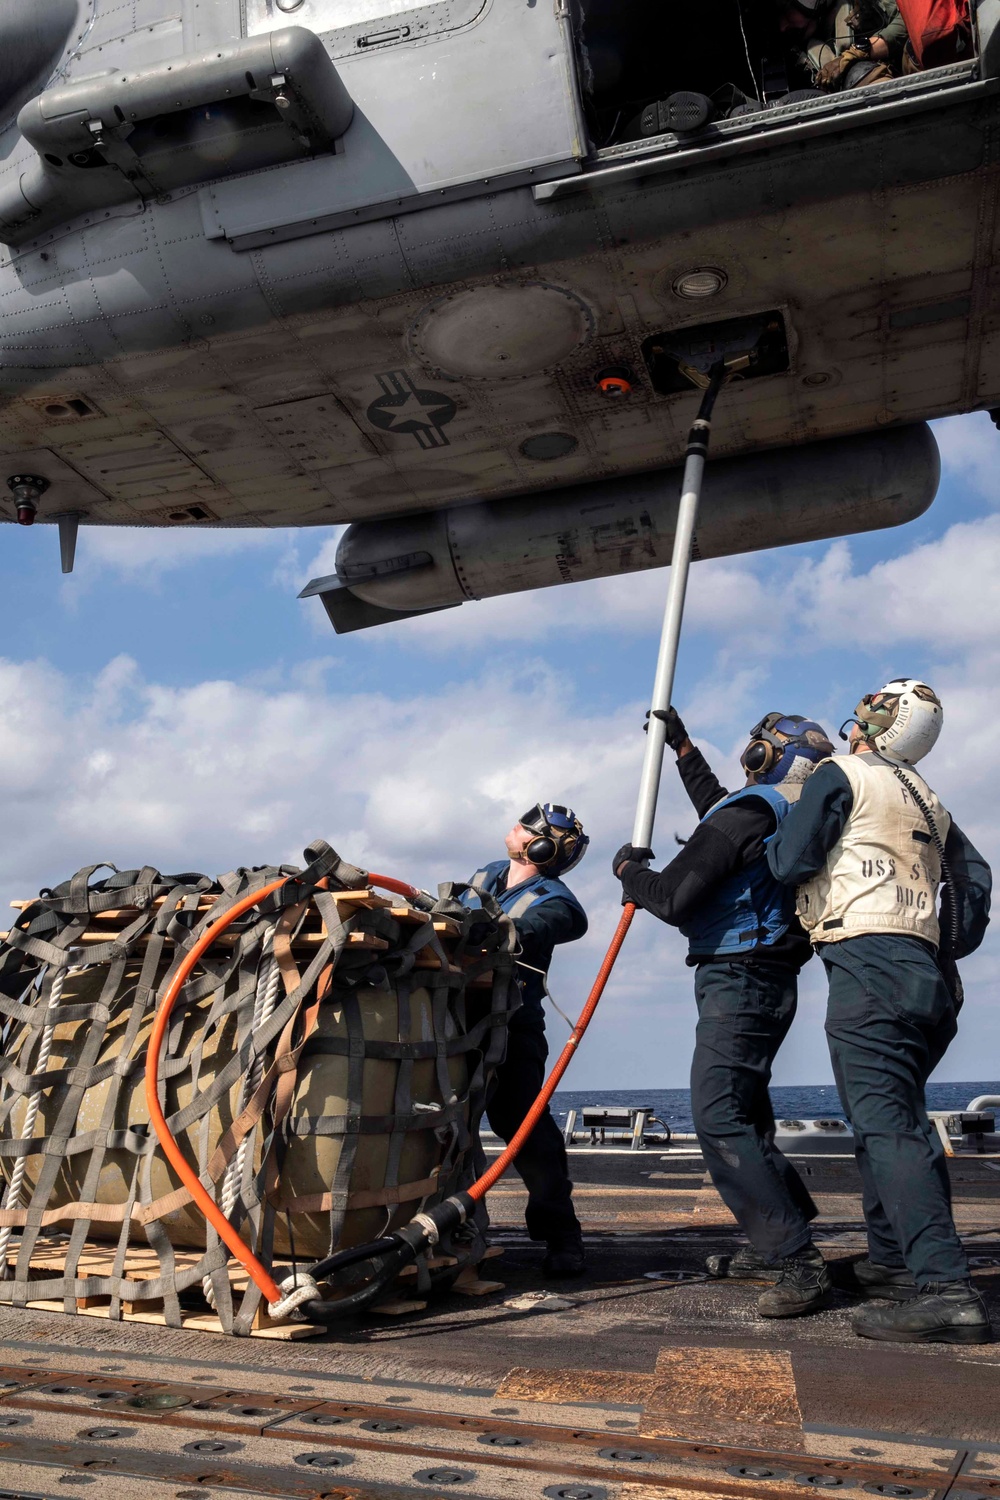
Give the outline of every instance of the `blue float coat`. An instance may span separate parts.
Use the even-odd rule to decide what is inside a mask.
[[[548,972],[555,946],[581,938],[587,932],[588,922],[586,914],[575,894],[559,878],[541,874],[508,889],[509,860],[497,860],[477,871],[469,884],[491,895],[512,918],[518,935],[523,963],[529,967],[519,969],[524,1003],[541,1006],[544,993],[543,974]],[[476,904],[475,889],[467,889],[460,898],[467,907]]]

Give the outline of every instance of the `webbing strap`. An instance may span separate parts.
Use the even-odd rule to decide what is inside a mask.
[[[433,1192],[438,1185],[439,1169],[435,1169],[427,1178],[377,1189],[359,1190],[348,1194],[346,1208],[351,1211],[397,1205],[421,1200]],[[302,1213],[314,1213],[329,1212],[334,1204],[334,1192],[320,1194],[280,1197],[274,1206],[280,1211],[290,1211]]]

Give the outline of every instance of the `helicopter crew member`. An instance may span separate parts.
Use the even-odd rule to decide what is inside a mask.
[[[885,1340],[981,1343],[991,1336],[987,1311],[969,1279],[969,1266],[951,1214],[949,1177],[942,1147],[925,1111],[925,1084],[956,1033],[961,994],[955,961],[978,948],[988,923],[992,874],[914,766],[933,748],[942,727],[942,705],[926,683],[899,678],[857,704],[849,738],[850,752],[821,764],[768,847],[768,864],[778,879],[798,886],[797,912],[826,967],[830,983],[826,1028],[838,1091],[854,1131],[870,1254],[854,1268],[859,1293],[897,1304],[863,1309],[853,1319],[858,1335]],[[939,917],[936,895],[943,878],[944,896]]]
[[[798,60],[813,86],[828,92],[852,88],[898,75],[903,69],[903,57],[908,41],[906,26],[895,0],[858,0],[853,4],[828,0],[779,0],[779,25],[784,35],[800,48]]]
[[[492,862],[476,873],[462,898],[468,905],[478,889],[492,896],[513,920],[519,942],[518,973],[523,1004],[510,1019],[506,1057],[498,1070],[486,1110],[490,1126],[505,1143],[513,1137],[543,1087],[548,1052],[543,1005],[547,975],[555,946],[581,938],[589,926],[583,907],[561,877],[581,861],[590,842],[571,808],[540,803],[524,814],[505,837],[508,859]],[[585,1264],[582,1231],[571,1201],[572,1189],[564,1141],[550,1110],[546,1108],[514,1163],[530,1194],[525,1217],[529,1236],[548,1245],[542,1271],[550,1278],[583,1275]]]
[[[627,898],[687,935],[699,1015],[691,1079],[691,1100],[695,1127],[712,1180],[751,1243],[732,1258],[712,1256],[707,1265],[712,1274],[773,1282],[757,1301],[760,1313],[769,1317],[797,1316],[823,1306],[830,1293],[830,1275],[808,1227],[817,1210],[797,1171],[774,1144],[775,1122],[768,1091],[773,1061],[795,1016],[798,969],[810,957],[809,944],[795,918],[793,900],[769,875],[764,844],[782,822],[815,766],[833,750],[820,725],[803,717],[770,713],[755,727],[741,761],[748,778],[742,790],[728,794],[692,742],[673,707],[665,714],[667,742],[676,752],[681,779],[701,821],[681,852],[660,874],[643,868],[652,851],[624,844],[612,862]]]

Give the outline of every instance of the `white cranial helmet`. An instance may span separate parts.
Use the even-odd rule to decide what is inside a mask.
[[[943,710],[939,699],[928,685],[917,679],[896,679],[886,684],[878,693],[866,695],[856,707],[855,717],[865,740],[885,758],[901,765],[912,766],[919,762],[935,745],[943,724]]]

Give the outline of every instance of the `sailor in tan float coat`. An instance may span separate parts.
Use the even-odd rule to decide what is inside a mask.
[[[814,944],[833,943],[859,934],[896,933],[919,937],[937,949],[941,938],[936,896],[941,878],[941,861],[924,815],[909,792],[873,756],[861,754],[833,757],[838,773],[848,780],[852,810],[824,866],[797,890],[796,912]],[[930,811],[941,838],[947,842],[952,820],[931,788],[911,769],[910,777]]]
[[[893,1301],[898,1305],[865,1309],[854,1318],[854,1329],[862,1336],[898,1341],[986,1342],[990,1336],[989,1315],[970,1281],[968,1263],[951,1215],[949,1179],[942,1146],[926,1115],[925,1084],[956,1034],[961,992],[955,961],[978,948],[989,921],[991,870],[913,766],[933,747],[942,725],[942,706],[930,687],[914,679],[899,679],[861,700],[855,712],[848,756],[831,757],[817,768],[768,846],[768,864],[777,880],[797,886],[797,914],[826,967],[830,983],[826,1028],[840,1099],[854,1130],[870,1255],[854,1268],[858,1294]],[[941,913],[936,897],[944,879]]]

